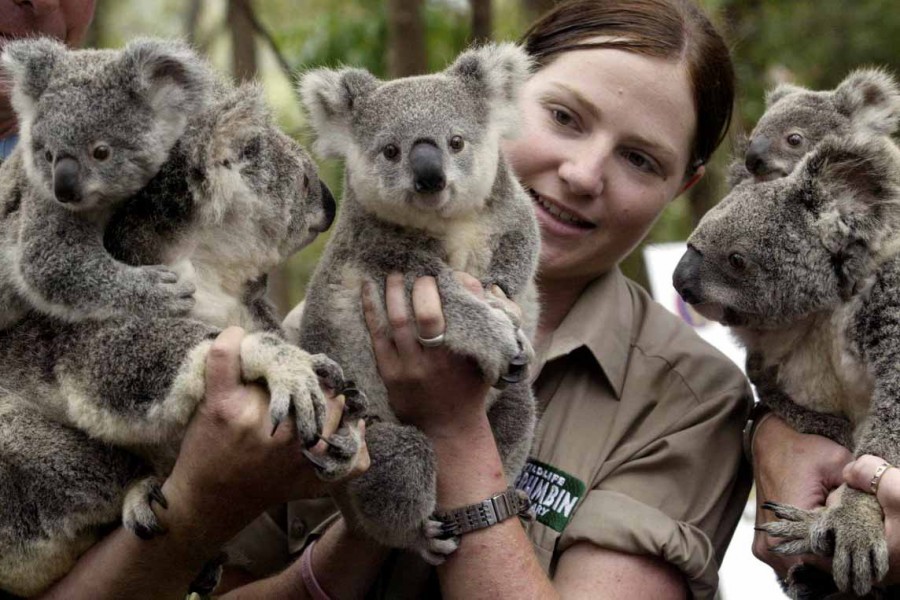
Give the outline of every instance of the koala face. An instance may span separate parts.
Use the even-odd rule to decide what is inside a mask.
[[[874,133],[889,135],[895,131],[900,113],[900,92],[893,78],[885,72],[873,69],[852,72],[834,91],[812,91],[792,85],[781,85],[767,96],[767,110],[752,132],[745,157],[745,167],[756,181],[766,181],[786,176],[815,145],[829,135],[851,135],[857,133]]]
[[[852,297],[872,271],[875,257],[895,226],[900,199],[898,151],[891,141],[878,135],[862,139],[828,137],[787,177],[763,183],[739,185],[703,218],[688,241],[689,247],[675,271],[673,283],[681,296],[706,316],[728,325],[762,329],[782,327],[819,311],[830,310]]]
[[[122,51],[71,51],[47,38],[12,42],[4,49],[3,64],[14,76],[13,104],[21,124],[22,138],[26,148],[25,160],[30,179],[49,196],[73,211],[108,207],[130,196],[145,185],[156,173],[185,127],[188,116],[201,108],[211,77],[205,65],[187,48],[176,44],[146,40],[132,43]]]
[[[401,79],[385,83],[360,70],[315,70],[302,77],[300,90],[318,137],[317,147],[323,154],[340,156],[346,159],[349,187],[362,205],[386,220],[407,223],[410,215],[451,217],[468,214],[481,209],[490,193],[498,166],[500,138],[509,131],[515,112],[515,97],[530,68],[528,58],[520,48],[508,44],[481,48],[464,53],[442,73]]]

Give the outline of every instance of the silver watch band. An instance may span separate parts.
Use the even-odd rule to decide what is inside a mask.
[[[509,487],[504,491],[480,502],[458,508],[445,511],[437,511],[434,516],[444,523],[444,532],[448,535],[455,536],[494,525],[516,515],[528,519],[532,519],[531,502],[527,495],[513,487]]]

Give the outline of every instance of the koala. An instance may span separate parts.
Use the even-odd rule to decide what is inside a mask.
[[[13,82],[11,98],[20,126],[21,140],[13,156],[0,167],[0,178],[15,188],[19,210],[15,223],[3,223],[5,264],[0,275],[1,325],[13,323],[22,313],[23,304],[65,320],[98,319],[124,314],[184,316],[193,306],[194,286],[160,265],[130,266],[113,259],[103,248],[103,229],[117,207],[145,186],[158,171],[186,127],[188,116],[203,110],[216,83],[210,68],[185,45],[157,40],[139,40],[120,50],[67,50],[61,43],[44,38],[10,42],[4,49],[1,63]]]
[[[369,422],[365,433],[372,467],[348,485],[352,508],[350,521],[384,544],[416,551],[427,561],[436,565],[456,549],[457,539],[442,539],[441,523],[433,515],[436,497],[435,460],[431,444],[420,430],[400,423],[389,407],[387,392],[378,375],[361,306],[361,288],[368,281],[383,299],[385,278],[391,272],[405,273],[407,294],[417,276],[435,276],[447,324],[443,342],[450,351],[473,358],[487,382],[501,389],[489,397],[490,417],[510,482],[522,467],[529,449],[534,422],[534,401],[524,372],[533,353],[526,332],[533,331],[538,316],[534,278],[539,250],[539,233],[531,201],[500,154],[499,140],[514,131],[516,95],[530,68],[526,53],[512,44],[487,46],[467,51],[441,73],[381,82],[365,70],[312,70],[301,77],[300,92],[317,137],[318,151],[345,159],[344,194],[332,236],[313,277],[299,324],[300,346],[335,358],[369,401]],[[503,310],[501,304],[473,296],[453,276],[453,270],[463,270],[479,278],[487,289],[496,284],[525,310],[521,320]],[[387,324],[383,304],[375,299],[382,322]]]
[[[224,325],[239,323],[252,330],[241,346],[243,380],[264,382],[271,394],[270,413],[274,426],[291,417],[304,445],[318,442],[325,407],[321,385],[338,391],[347,389],[340,366],[322,355],[311,355],[266,329],[270,316],[255,314],[264,289],[264,274],[273,265],[311,241],[333,222],[335,202],[305,150],[273,126],[257,86],[228,91],[192,118],[156,175],[111,215],[103,232],[109,253],[124,264],[166,264],[174,272],[191,272],[198,288],[193,318],[129,315],[71,321],[33,308],[0,334],[0,589],[23,597],[38,594],[69,570],[80,555],[118,521],[142,538],[162,533],[153,505],[166,505],[159,486],[175,460],[184,429],[204,391],[204,365],[212,340]],[[330,437],[327,455],[314,457],[320,477],[337,478],[351,470],[361,441],[360,433],[348,425]],[[8,219],[15,220],[25,208],[10,195],[0,197]],[[20,183],[28,185],[25,170],[17,171]]]
[[[730,166],[728,177],[731,187],[743,180],[765,181],[787,175],[806,154],[827,135],[843,136],[858,133],[869,133],[889,136],[896,132],[900,115],[900,89],[892,75],[883,70],[870,68],[853,71],[834,90],[814,91],[788,84],[780,85],[766,95],[766,110],[748,139],[737,145],[736,158]]]
[[[763,400],[780,414],[791,402],[803,409],[794,424],[802,431],[844,436],[857,457],[870,452],[892,462],[900,459],[899,412],[900,382],[896,369],[900,347],[900,189],[900,151],[888,136],[866,132],[853,136],[827,136],[785,177],[759,183],[742,182],[702,219],[688,241],[688,249],[675,270],[673,282],[680,295],[700,312],[729,326],[746,348],[752,364],[748,370]],[[834,582],[840,590],[865,595],[885,574],[889,566],[882,512],[874,496],[844,487],[839,504],[811,512],[773,502],[764,505],[781,519],[763,526],[766,532],[783,540],[773,550],[785,554],[813,553],[833,557]],[[850,423],[842,433],[840,419]]]

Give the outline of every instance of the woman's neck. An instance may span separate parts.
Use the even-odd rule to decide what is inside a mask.
[[[590,281],[552,280],[538,278],[538,285],[540,300],[540,314],[536,336],[536,346],[540,346],[550,338],[562,322],[581,294]]]

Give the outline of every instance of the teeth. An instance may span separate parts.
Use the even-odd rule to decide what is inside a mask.
[[[561,221],[574,224],[586,224],[586,223],[568,212],[560,209],[556,205],[549,203],[531,189],[531,194],[535,201],[539,204],[552,215]]]

